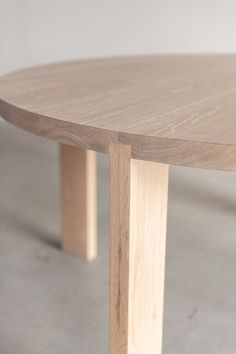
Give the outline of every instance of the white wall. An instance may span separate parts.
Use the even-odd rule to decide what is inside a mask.
[[[123,54],[173,52],[236,52],[236,0],[230,0],[0,0],[0,74],[18,68],[45,62],[86,57]]]

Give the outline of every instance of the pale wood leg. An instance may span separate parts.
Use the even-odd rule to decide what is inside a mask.
[[[80,149],[71,146],[60,144],[61,170],[62,205],[63,242],[63,249],[67,252],[72,254],[79,255],[86,259],[90,260],[96,257],[97,252],[96,217],[96,153],[92,151]]]
[[[120,145],[110,145],[110,152],[110,349],[109,354],[161,354],[162,348],[163,308],[165,261],[166,227],[168,180],[168,165],[136,160],[132,160],[130,146]]]

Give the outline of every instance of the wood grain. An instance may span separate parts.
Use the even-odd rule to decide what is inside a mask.
[[[110,163],[111,167],[110,174],[110,354],[161,354],[162,346],[163,305],[165,262],[166,226],[168,179],[168,165],[131,159],[131,150],[129,146],[115,144],[110,146]]]
[[[61,178],[62,200],[62,213],[63,235],[63,249],[70,254],[79,255],[87,260],[91,260],[95,258],[97,253],[97,239],[96,184],[96,153],[92,151],[75,148],[67,145],[61,144],[60,148],[61,162]]]
[[[82,61],[50,65],[28,69],[3,76],[0,80],[0,114],[10,122],[22,128],[59,142],[74,146],[107,153],[110,142],[130,145],[133,158],[172,164],[196,167],[227,170],[236,170],[236,55],[174,55],[165,56],[131,57]]]

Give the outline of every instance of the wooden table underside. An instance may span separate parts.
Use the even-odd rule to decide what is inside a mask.
[[[60,143],[62,196],[63,244],[64,250],[91,260],[95,258],[97,253],[96,222],[96,151],[109,153],[110,157],[110,354],[160,354],[162,350],[163,307],[165,262],[165,252],[169,164],[234,171],[236,167],[236,56],[172,56],[120,58],[64,63],[28,69],[7,75],[0,79],[0,113],[5,119],[21,128],[56,141]]]

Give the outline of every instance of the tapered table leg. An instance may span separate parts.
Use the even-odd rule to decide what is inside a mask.
[[[110,349],[109,354],[161,354],[162,348],[163,308],[165,261],[166,227],[168,182],[168,165],[136,160],[131,159],[130,146],[111,144],[110,149]]]
[[[96,153],[92,151],[80,149],[71,146],[60,144],[61,170],[62,207],[63,241],[63,249],[67,252],[72,254],[79,255],[86,259],[90,260],[96,257],[97,252],[96,217]]]

